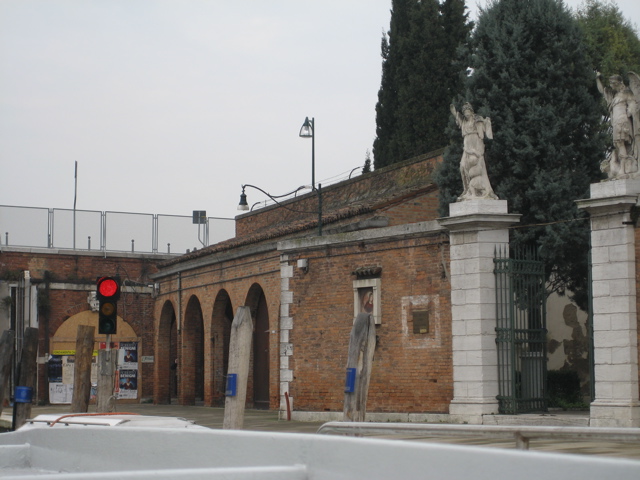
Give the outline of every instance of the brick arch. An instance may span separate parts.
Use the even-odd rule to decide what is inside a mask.
[[[200,301],[196,295],[192,295],[187,303],[182,329],[181,353],[179,363],[179,390],[178,397],[180,405],[195,405],[196,399],[204,400],[204,328],[202,308]]]
[[[161,312],[155,339],[154,386],[154,400],[156,404],[171,404],[171,398],[177,393],[177,380],[176,361],[178,357],[177,346],[177,325],[175,309],[172,301],[166,301],[163,306]]]
[[[77,329],[79,325],[94,326],[94,337],[97,349],[100,342],[106,342],[106,335],[98,333],[98,313],[86,309],[66,319],[56,330],[50,341],[51,351],[64,350],[75,350],[77,337]],[[127,341],[138,341],[138,335],[130,324],[125,321],[122,317],[117,316],[117,334],[113,335],[111,340],[112,342]]]
[[[223,405],[224,401],[225,381],[228,368],[229,354],[229,345],[231,329],[231,324],[234,317],[234,311],[229,293],[225,289],[221,289],[216,296],[213,307],[211,322],[211,347],[210,360],[206,362],[206,366],[210,369],[211,373],[204,376],[213,380],[205,383],[205,402],[210,405],[217,404]]]
[[[252,395],[254,408],[269,409],[270,405],[269,377],[270,373],[269,363],[270,359],[269,345],[270,341],[270,325],[268,308],[264,290],[257,282],[250,287],[245,304],[250,307],[254,327],[252,357],[252,376],[253,384]]]

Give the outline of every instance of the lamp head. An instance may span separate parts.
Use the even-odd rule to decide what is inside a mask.
[[[313,137],[314,131],[313,119],[310,121],[308,117],[306,117],[304,122],[300,130],[299,136],[302,137],[309,138]]]
[[[248,211],[249,207],[247,201],[247,197],[245,193],[245,188],[243,185],[242,190],[242,192],[240,197],[240,201],[237,208],[240,211]]]

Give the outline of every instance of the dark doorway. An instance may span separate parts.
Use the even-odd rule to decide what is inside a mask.
[[[181,365],[179,365],[179,402],[183,405],[194,405],[197,400],[204,400],[204,329],[202,312],[200,302],[196,296],[192,296],[189,301],[186,309],[183,330]]]
[[[163,306],[160,319],[158,330],[156,334],[155,357],[155,376],[156,380],[154,384],[154,402],[157,404],[167,404],[171,403],[171,399],[177,397],[177,360],[178,356],[177,343],[177,327],[175,310],[171,302],[167,301]]]
[[[254,341],[254,349],[253,353],[254,357],[253,372],[254,394],[254,407],[257,409],[269,409],[270,404],[269,391],[269,341],[270,337],[268,309],[264,293],[261,291],[259,297],[255,318]]]

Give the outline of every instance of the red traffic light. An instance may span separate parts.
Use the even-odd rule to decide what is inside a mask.
[[[99,303],[98,318],[99,327],[98,330],[99,334],[106,334],[108,335],[117,333],[117,304],[120,294],[120,277],[99,277],[96,283],[97,288],[96,293],[96,297]]]
[[[116,278],[110,277],[102,277],[97,280],[97,294],[99,298],[106,299],[117,300],[119,296],[120,291],[120,287],[119,282]]]

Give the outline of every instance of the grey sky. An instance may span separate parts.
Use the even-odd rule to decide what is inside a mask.
[[[316,181],[329,184],[346,177],[353,168],[361,167],[375,137],[375,106],[380,80],[380,39],[389,26],[391,0],[326,0],[302,3],[290,0],[0,0],[0,204],[72,208],[74,195],[74,161],[78,162],[78,209],[122,211],[191,215],[192,210],[206,210],[209,216],[234,217],[242,183],[254,184],[277,196],[311,182],[311,141],[297,137],[305,116],[316,117]],[[618,4],[632,23],[640,24],[640,1],[622,0]],[[262,193],[247,189],[250,204],[265,199]],[[582,2],[569,0],[570,7]]]

